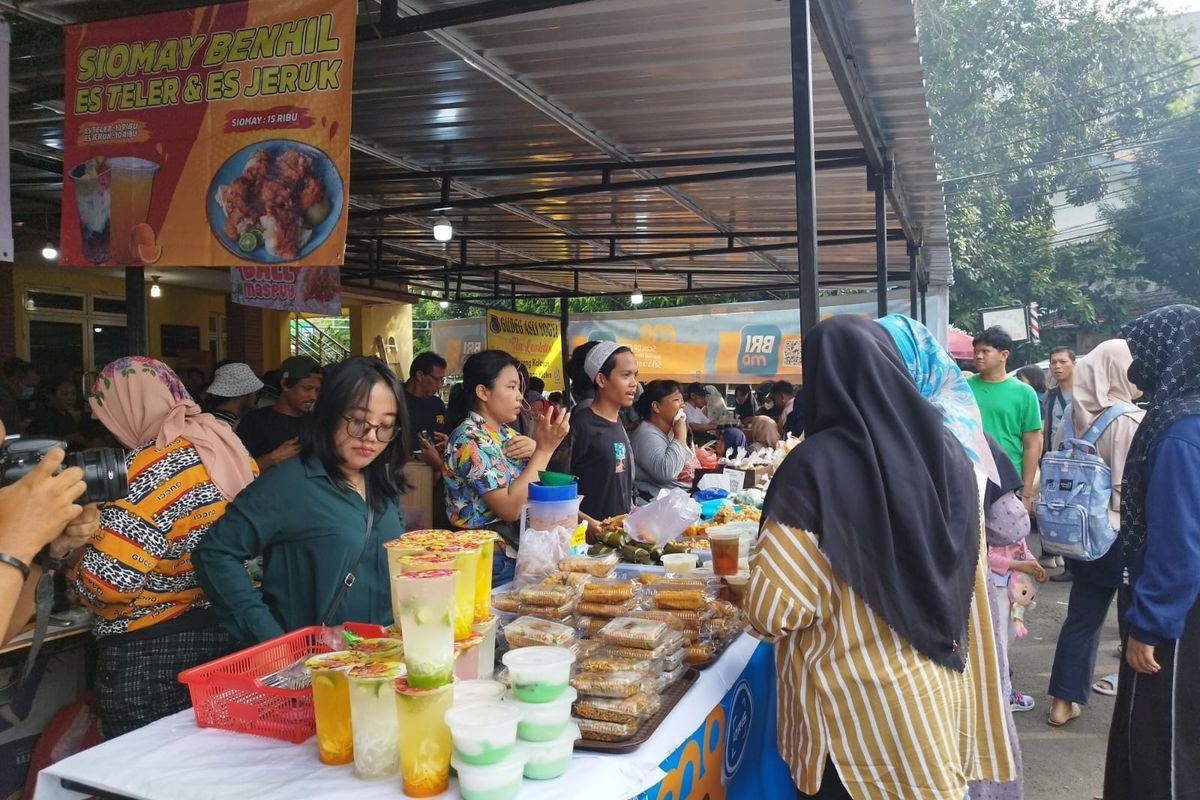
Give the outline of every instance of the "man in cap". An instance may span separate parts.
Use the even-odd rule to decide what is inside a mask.
[[[229,362],[217,368],[212,381],[207,390],[208,397],[207,410],[216,418],[228,423],[236,430],[242,416],[255,408],[258,393],[264,385],[247,364],[239,362]]]
[[[280,396],[272,406],[253,410],[245,416],[237,431],[251,456],[255,458],[261,470],[297,455],[300,449],[299,438],[307,424],[307,416],[316,400],[321,386],[322,369],[317,362],[305,356],[292,356],[284,361],[280,368]]]

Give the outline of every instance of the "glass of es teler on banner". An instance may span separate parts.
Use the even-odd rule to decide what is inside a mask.
[[[475,580],[474,609],[473,623],[478,624],[486,621],[491,617],[490,601],[494,551],[498,537],[495,533],[485,530],[463,531],[457,534],[456,540],[479,546],[479,552]]]
[[[399,727],[401,746],[400,770],[404,795],[412,797],[431,797],[439,794],[447,789],[452,745],[450,730],[444,719],[447,711],[452,707],[454,692],[452,683],[433,688],[416,687],[408,680],[401,678],[393,682],[395,711]]]
[[[459,640],[465,639],[472,634],[471,627],[474,621],[477,567],[478,567],[480,546],[463,541],[457,541],[441,544],[432,544],[427,547],[428,551],[439,554],[453,556],[455,560],[455,569],[458,573],[455,596],[454,639]]]
[[[316,655],[306,661],[306,667],[310,670],[317,743],[319,760],[323,763],[333,765],[350,764],[353,760],[353,744],[349,692],[346,671],[351,667],[365,663],[365,655],[344,651]]]
[[[353,762],[355,774],[363,780],[381,780],[396,775],[400,765],[400,735],[392,686],[395,680],[404,676],[404,665],[397,662],[378,662],[355,666],[347,669],[354,748]]]
[[[408,683],[417,688],[430,688],[449,683],[452,677],[454,660],[454,599],[458,572],[454,570],[431,570],[394,575],[392,579],[393,597],[400,615],[398,619],[404,643],[404,659],[408,672]]]

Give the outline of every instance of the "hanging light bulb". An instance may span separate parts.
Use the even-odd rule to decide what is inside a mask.
[[[52,243],[48,242],[42,248],[41,253],[44,259],[49,260],[56,260],[58,256],[58,250]]]
[[[644,299],[643,295],[635,279],[632,292],[630,296],[630,301],[632,305],[641,305]]]
[[[448,309],[450,304],[448,300],[442,299],[438,304],[441,309]]]
[[[154,299],[162,298],[162,288],[158,282],[158,277],[154,277],[152,280],[152,285],[150,289],[150,297]]]
[[[443,212],[433,226],[433,234],[436,241],[443,242],[447,242],[451,240],[453,236],[453,228],[451,223]]]

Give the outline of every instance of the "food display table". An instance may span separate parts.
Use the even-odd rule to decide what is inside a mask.
[[[719,798],[791,796],[795,791],[775,747],[775,694],[773,661],[770,647],[743,633],[701,676],[646,743],[633,753],[616,755],[576,752],[566,775],[551,781],[525,781],[519,799],[571,797],[575,800]],[[92,795],[143,800],[223,800],[232,797],[278,800],[322,796],[349,800],[403,797],[399,778],[370,783],[355,778],[351,766],[332,767],[320,764],[312,739],[299,746],[273,739],[197,727],[189,709],[59,762],[42,771],[37,780],[37,800],[74,800]],[[450,789],[438,797],[459,797],[452,779]]]

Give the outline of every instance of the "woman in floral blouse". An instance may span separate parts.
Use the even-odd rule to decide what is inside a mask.
[[[569,430],[569,414],[549,405],[535,417],[532,453],[520,458],[510,445],[520,437],[510,424],[522,413],[523,393],[517,360],[504,351],[488,350],[473,355],[464,363],[462,390],[453,397],[449,409],[450,422],[454,427],[447,444],[445,485],[447,516],[453,526],[466,529],[492,529],[505,538],[506,547],[496,549],[492,584],[497,585],[511,579],[514,569],[513,557],[519,543],[517,523],[523,506],[528,500],[528,487],[547,466],[550,457]]]

